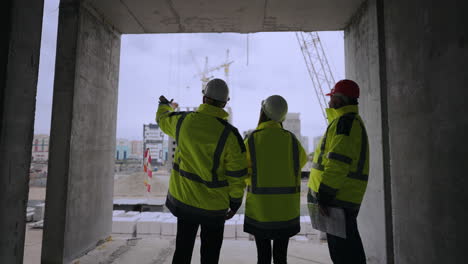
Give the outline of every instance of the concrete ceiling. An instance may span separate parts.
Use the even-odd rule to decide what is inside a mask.
[[[204,32],[238,32],[243,33],[269,31],[308,31],[343,30],[364,0],[85,0],[89,4],[119,31],[125,34],[151,33]]]

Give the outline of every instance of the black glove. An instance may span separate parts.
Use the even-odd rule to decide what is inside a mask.
[[[160,106],[162,104],[166,104],[168,105],[172,103],[173,101],[173,100],[172,98],[170,102],[165,96],[161,95],[159,98],[159,102]]]
[[[230,204],[230,208],[226,214],[225,219],[226,220],[230,219],[235,215],[237,211],[240,207],[242,203],[243,202],[233,202],[231,199]]]
[[[238,202],[240,203],[236,202],[230,201],[230,210],[236,212],[237,212],[237,211],[240,207],[242,203],[243,202]]]
[[[319,205],[324,206],[329,206],[334,199],[335,199],[336,193],[330,193],[329,191],[325,191],[323,187],[322,189],[322,183],[319,188],[319,191],[317,195],[317,201]]]

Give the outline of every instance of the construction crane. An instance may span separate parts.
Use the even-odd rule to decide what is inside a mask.
[[[198,73],[194,76],[196,77],[200,77],[200,79],[202,83],[202,90],[204,89],[208,81],[214,77],[209,75],[212,72],[219,70],[223,68],[224,70],[225,80],[228,84],[229,86],[229,69],[230,65],[235,61],[229,60],[229,49],[227,49],[226,52],[226,58],[225,62],[217,66],[209,68],[208,65],[208,57],[205,57],[205,62],[203,70],[202,71],[196,60],[192,52],[190,50],[190,52],[193,62],[197,68]]]
[[[317,32],[296,32],[296,36],[304,58],[308,72],[313,84],[313,87],[323,115],[326,123],[327,119],[325,109],[327,106],[327,100],[325,96],[325,91],[329,91],[334,86],[335,82],[331,69],[326,56],[319,36]]]

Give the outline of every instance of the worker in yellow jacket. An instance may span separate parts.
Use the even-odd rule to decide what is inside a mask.
[[[160,96],[160,104],[156,116],[156,120],[164,133],[176,139],[177,144],[166,203],[170,211],[178,218],[177,223],[176,249],[174,253],[173,262],[179,264],[190,263],[195,240],[199,226],[201,226],[201,263],[218,263],[223,238],[224,222],[235,214],[242,202],[247,174],[247,163],[244,143],[236,128],[227,122],[228,113],[223,109],[229,99],[228,92],[228,87],[222,79],[214,79],[208,82],[203,92],[203,102],[195,112],[173,112],[178,105],[167,100],[164,96]]]
[[[329,107],[327,113],[329,125],[314,154],[313,163],[308,184],[309,188],[308,201],[312,203],[318,203],[320,211],[325,216],[329,215],[329,206],[344,208],[346,224],[346,238],[327,234],[328,245],[331,257],[335,264],[346,263],[366,263],[366,257],[358,230],[356,220],[367,185],[369,170],[369,147],[367,133],[363,122],[358,112],[359,86],[352,80],[342,80],[337,83],[329,94],[330,98]]]
[[[307,161],[307,156],[299,141],[293,133],[282,128],[282,123],[286,116],[288,107],[285,99],[278,95],[273,95],[262,101],[260,117],[258,127],[246,138],[247,156],[250,171],[247,181],[247,193],[245,213],[244,231],[255,236],[259,264],[271,263],[272,255],[271,239],[273,242],[273,259],[276,264],[286,263],[289,238],[300,232],[300,200],[301,170]]]

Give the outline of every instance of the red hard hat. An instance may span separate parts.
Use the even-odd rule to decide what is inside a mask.
[[[331,92],[325,95],[330,96],[331,96],[335,94],[335,93],[339,93],[349,97],[352,98],[359,98],[359,86],[354,81],[346,79],[337,82]]]

